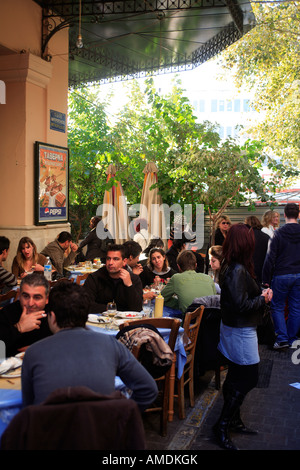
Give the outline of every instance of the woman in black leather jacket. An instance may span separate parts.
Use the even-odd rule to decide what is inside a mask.
[[[264,304],[272,299],[272,291],[268,289],[262,291],[255,279],[254,269],[252,260],[255,244],[255,238],[252,230],[244,224],[235,224],[229,230],[223,245],[223,257],[220,276],[221,298],[221,315],[220,340],[218,348],[228,364],[228,373],[223,385],[224,405],[219,419],[213,429],[219,444],[224,448],[232,450],[237,449],[230,437],[230,431],[245,433],[257,433],[244,425],[240,417],[240,407],[247,393],[256,386],[258,378],[258,367],[259,359],[256,327],[261,321]]]

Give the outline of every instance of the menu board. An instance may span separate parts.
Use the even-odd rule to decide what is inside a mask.
[[[35,225],[64,222],[68,221],[68,190],[69,168],[69,153],[68,148],[60,147],[39,142],[35,142],[35,180],[36,184],[35,197]]]

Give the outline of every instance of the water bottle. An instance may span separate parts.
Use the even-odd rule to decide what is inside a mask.
[[[52,265],[49,257],[47,257],[47,260],[45,265],[44,266],[44,275],[47,280],[50,281],[52,280]]]

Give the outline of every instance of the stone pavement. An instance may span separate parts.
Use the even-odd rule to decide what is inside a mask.
[[[250,392],[243,403],[241,410],[242,418],[247,425],[259,431],[258,435],[244,435],[236,434],[232,435],[232,439],[240,450],[300,450],[300,390],[290,385],[300,382],[300,342],[297,349],[290,349],[282,351],[274,351],[263,345],[259,346],[261,360],[259,370],[259,381],[257,387]],[[148,450],[176,451],[223,450],[215,443],[211,429],[219,416],[223,403],[222,392],[215,389],[213,373],[209,373],[201,379],[200,389],[197,394],[197,399],[194,409],[186,407],[187,415],[186,420],[179,420],[175,402],[175,413],[173,422],[168,424],[168,435],[164,438],[159,435],[158,431],[159,427],[158,423],[147,418],[144,420]],[[221,373],[223,382],[226,376],[226,371]]]

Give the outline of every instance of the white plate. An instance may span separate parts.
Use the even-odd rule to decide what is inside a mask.
[[[0,375],[0,378],[16,378],[21,377],[21,368],[19,367],[16,369],[14,369],[7,373],[3,374]]]
[[[127,311],[125,312],[118,312],[116,316],[115,316],[116,318],[131,319],[139,319],[143,317],[143,315],[139,312],[131,311]]]
[[[96,323],[98,324],[105,323],[109,323],[111,320],[108,318],[101,315],[91,314],[89,314],[88,317],[88,321],[92,323]]]

